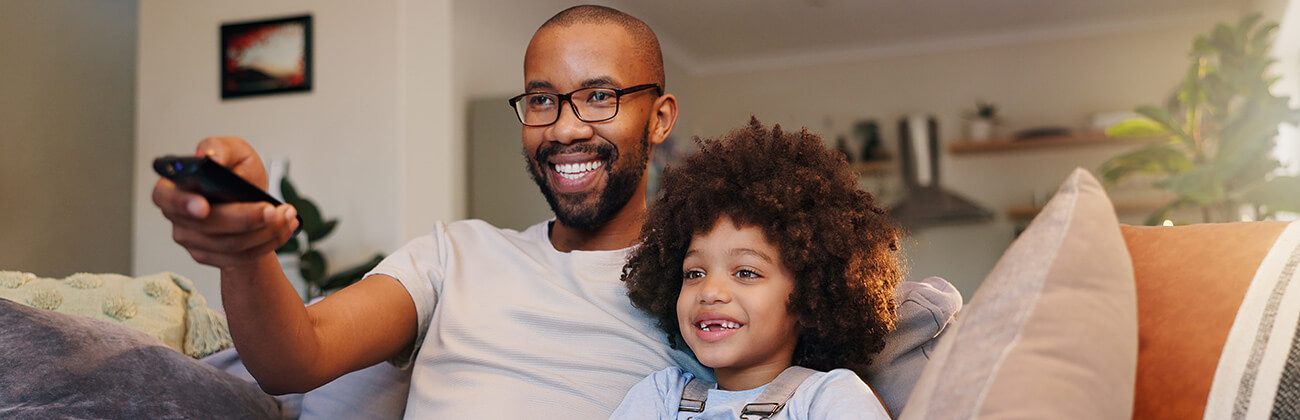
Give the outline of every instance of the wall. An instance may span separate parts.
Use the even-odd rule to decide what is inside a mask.
[[[6,36],[0,38],[0,55],[6,63],[0,69],[0,233],[0,269],[30,271],[44,276],[61,277],[77,272],[129,272],[131,261],[131,192],[133,148],[137,2],[133,0],[93,1],[51,0],[17,0],[0,2],[0,25]]]
[[[919,111],[937,116],[943,145],[960,140],[962,116],[980,99],[997,103],[1006,133],[1033,126],[1054,125],[1079,128],[1090,113],[1129,110],[1140,104],[1161,104],[1182,76],[1193,37],[1211,29],[1219,16],[1202,17],[1067,38],[1025,39],[1002,45],[970,45],[965,48],[831,64],[698,76],[685,89],[693,100],[682,109],[692,115],[694,134],[713,136],[744,124],[752,112],[769,124],[779,123],[790,128],[805,126],[830,138],[848,131],[853,120],[870,117],[880,120],[886,143],[896,143],[898,117]],[[946,277],[969,297],[1013,238],[1013,222],[1001,215],[1008,206],[1028,204],[1053,192],[1072,167],[1096,168],[1107,158],[1124,150],[1120,147],[1103,146],[979,155],[941,155],[942,184],[1000,215],[991,223],[934,228],[912,232],[904,243],[912,280],[934,275]],[[898,184],[864,179],[866,189],[886,188],[885,196],[897,199]],[[1140,216],[1127,216],[1129,222],[1141,222]],[[1224,12],[1224,18],[1235,18],[1235,14]]]
[[[465,207],[467,217],[482,219],[504,228],[522,229],[552,217],[548,206],[526,173],[521,152],[521,128],[505,104],[505,100],[523,91],[523,56],[533,33],[550,16],[568,6],[568,2],[551,0],[522,2],[511,2],[498,0],[454,1],[454,73],[456,82],[453,99],[458,106],[453,110],[462,137],[467,139],[465,154],[468,174]]]
[[[158,155],[192,153],[197,142],[207,136],[228,135],[246,138],[265,159],[288,159],[291,177],[300,193],[315,200],[326,216],[340,219],[339,227],[320,247],[336,268],[354,264],[374,252],[391,252],[407,240],[430,229],[434,220],[458,218],[463,167],[450,117],[452,105],[445,92],[451,91],[450,1],[292,1],[264,2],[251,0],[212,2],[145,0],[139,5],[138,144],[135,156],[135,271],[138,275],[169,270],[192,278],[214,307],[220,305],[218,270],[196,264],[171,238],[171,227],[150,200],[156,178],[149,164]],[[309,12],[313,17],[314,86],[312,92],[221,100],[218,89],[218,31],[221,23],[292,15]]]

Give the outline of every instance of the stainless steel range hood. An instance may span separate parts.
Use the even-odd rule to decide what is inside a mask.
[[[938,127],[934,117],[923,115],[910,115],[901,119],[899,125],[900,151],[904,183],[907,191],[906,198],[895,204],[889,211],[890,215],[904,227],[914,229],[945,224],[972,223],[986,222],[992,219],[993,214],[968,199],[941,187],[939,170]]]

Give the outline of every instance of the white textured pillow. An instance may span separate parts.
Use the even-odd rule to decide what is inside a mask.
[[[206,301],[195,289],[191,281],[174,273],[162,273],[138,277],[110,274],[77,273],[62,279],[42,278],[33,274],[14,271],[0,271],[0,297],[28,306],[117,323],[138,330],[156,338],[168,346],[189,356],[199,358],[233,345],[225,318],[208,307]]]
[[[1136,297],[1132,265],[1112,205],[1102,188],[1087,171],[1077,168],[1025,232],[1011,245],[939,343],[903,413],[901,419],[1097,419],[1130,418],[1132,411],[1137,352]]]

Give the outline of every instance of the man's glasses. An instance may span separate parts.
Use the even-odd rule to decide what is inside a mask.
[[[620,98],[625,95],[653,88],[659,96],[663,92],[657,84],[642,84],[623,89],[604,87],[592,87],[580,89],[566,94],[549,93],[545,92],[525,93],[509,99],[510,106],[514,109],[519,120],[523,125],[533,127],[549,126],[559,120],[561,102],[568,101],[578,119],[585,122],[598,122],[610,120],[618,114]]]

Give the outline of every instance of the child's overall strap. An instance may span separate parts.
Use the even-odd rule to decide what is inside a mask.
[[[748,420],[750,416],[760,416],[759,419],[768,419],[782,409],[786,403],[794,394],[801,383],[817,371],[799,366],[791,366],[783,371],[775,380],[768,385],[755,401],[743,407],[740,418]]]
[[[781,410],[789,399],[793,396],[800,384],[817,371],[799,366],[791,366],[785,370],[765,388],[755,401],[744,406],[740,417],[744,420],[748,420],[750,416],[759,416],[758,419],[767,419]],[[712,382],[693,379],[685,386],[679,406],[679,411],[700,412],[704,410],[708,390],[714,386]]]
[[[705,406],[705,402],[707,398],[707,391],[713,387],[714,383],[696,378],[692,378],[687,384],[683,392],[679,406],[679,411],[697,412],[702,412]]]

